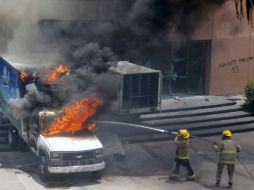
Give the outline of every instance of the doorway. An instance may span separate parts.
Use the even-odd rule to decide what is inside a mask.
[[[209,41],[189,41],[187,42],[174,42],[170,43],[170,68],[168,72],[163,76],[163,83],[164,93],[166,93],[170,96],[175,95],[197,95],[204,94],[204,88],[205,68],[207,61],[207,55],[208,51]]]

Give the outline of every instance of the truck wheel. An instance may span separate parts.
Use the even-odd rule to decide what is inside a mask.
[[[46,156],[39,156],[39,163],[38,168],[39,176],[42,181],[47,181],[49,177],[48,166],[48,162]]]
[[[94,171],[91,173],[93,181],[94,180],[100,180],[102,178],[103,174],[103,170],[98,170],[100,171]]]
[[[17,130],[18,129],[12,128],[10,130],[9,128],[8,135],[8,141],[9,145],[13,148],[17,148],[19,140],[19,134]]]

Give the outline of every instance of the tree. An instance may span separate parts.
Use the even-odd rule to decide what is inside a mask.
[[[243,11],[244,1],[245,1],[246,9],[246,14],[248,22],[252,27],[253,25],[253,14],[254,4],[254,0],[240,0],[235,0],[235,4],[237,17],[241,20],[244,16],[244,9]]]

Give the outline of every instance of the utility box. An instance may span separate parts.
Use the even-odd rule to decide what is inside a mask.
[[[161,71],[155,70],[145,67],[134,64],[127,61],[120,61],[110,67],[110,71],[119,76],[120,86],[118,94],[118,98],[119,104],[117,112],[121,114],[131,114],[138,113],[153,112],[158,110],[160,106],[161,100]]]

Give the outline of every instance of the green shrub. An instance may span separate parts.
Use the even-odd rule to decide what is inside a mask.
[[[253,112],[254,108],[254,81],[250,81],[246,84],[245,89],[245,95],[247,99],[247,105],[248,103],[250,107],[249,107]]]

